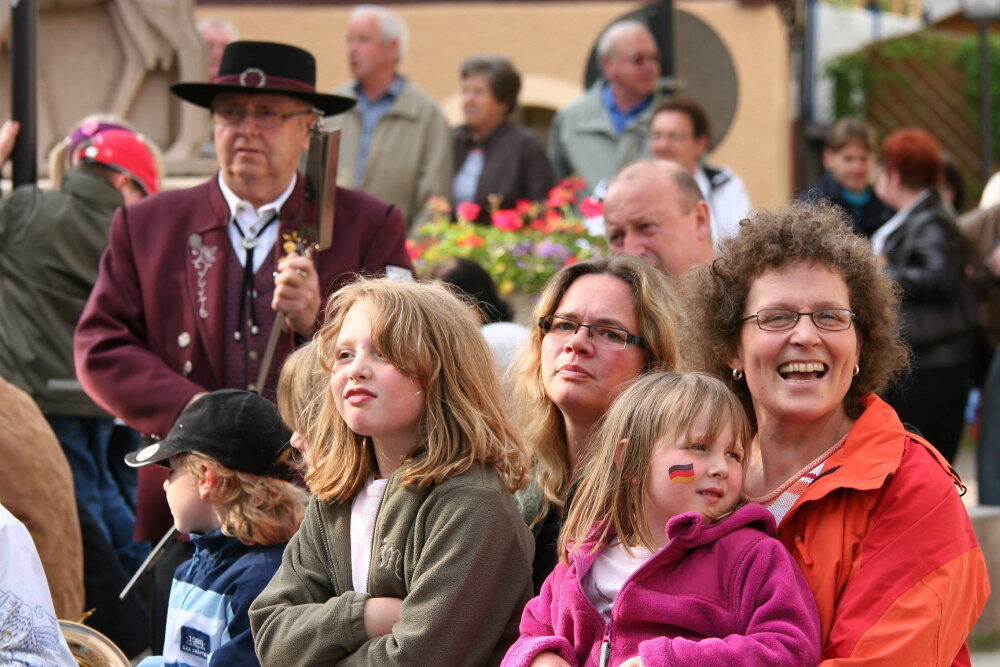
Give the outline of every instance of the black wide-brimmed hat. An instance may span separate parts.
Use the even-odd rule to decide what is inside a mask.
[[[206,108],[211,108],[212,101],[219,93],[282,94],[305,100],[328,115],[340,113],[353,107],[356,100],[343,96],[318,93],[315,88],[316,72],[315,58],[309,52],[291,45],[269,42],[247,41],[235,41],[227,46],[222,57],[218,74],[212,83],[194,82],[183,82],[172,85],[170,90],[181,99]]]

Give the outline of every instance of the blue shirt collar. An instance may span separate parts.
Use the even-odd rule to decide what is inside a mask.
[[[369,100],[364,93],[359,81],[356,81],[353,87],[354,92],[357,99],[360,104],[373,104],[385,100],[391,101],[397,99],[403,86],[404,81],[401,76],[396,75],[387,90],[377,100]]]
[[[644,112],[649,107],[653,100],[653,95],[651,94],[646,98],[630,109],[624,110],[619,109],[615,101],[608,82],[606,82],[602,85],[601,92],[601,97],[603,105],[607,111],[615,130],[620,134],[632,124],[636,118]]]

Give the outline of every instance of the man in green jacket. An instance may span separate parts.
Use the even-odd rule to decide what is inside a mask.
[[[20,186],[0,206],[0,375],[29,394],[39,406],[59,440],[71,468],[77,502],[86,507],[114,547],[126,570],[137,568],[149,547],[131,540],[135,517],[129,503],[113,478],[108,465],[107,450],[114,426],[112,417],[95,405],[83,392],[74,374],[72,334],[97,276],[99,258],[106,245],[110,221],[116,208],[157,191],[157,167],[151,152],[137,135],[116,126],[90,124],[73,153],[79,162],[65,174],[59,190],[43,191],[32,185]],[[0,154],[0,163],[5,162],[10,151]]]
[[[591,193],[601,181],[610,177],[627,164],[647,154],[647,140],[652,113],[659,99],[660,56],[655,40],[647,27],[639,21],[625,20],[614,24],[604,32],[598,42],[597,49],[603,75],[581,96],[560,110],[553,119],[549,134],[549,156],[558,179],[576,174],[585,180],[587,194]]]

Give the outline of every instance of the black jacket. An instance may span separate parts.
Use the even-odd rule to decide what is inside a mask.
[[[820,182],[817,186],[799,195],[798,199],[805,201],[813,201],[821,199],[826,199],[841,208],[850,216],[852,227],[856,233],[869,237],[892,216],[893,211],[872,192],[869,200],[859,212],[846,201],[841,195],[841,187],[829,172],[824,172]]]
[[[902,287],[901,326],[903,336],[912,348],[917,366],[932,366],[956,364],[971,360],[973,347],[971,341],[976,325],[975,304],[966,270],[969,259],[969,248],[951,214],[945,207],[937,190],[933,190],[907,216],[903,223],[887,237],[882,251],[888,261],[887,273]]]
[[[488,136],[480,144],[484,152],[484,163],[476,189],[475,201],[481,208],[478,222],[490,224],[489,195],[500,196],[499,209],[512,209],[518,200],[545,201],[549,191],[556,183],[552,168],[544,149],[533,133],[505,120]],[[472,140],[467,126],[462,125],[453,131],[454,169],[456,173],[462,167],[469,153],[476,145]]]

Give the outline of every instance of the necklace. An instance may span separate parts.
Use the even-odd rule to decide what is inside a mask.
[[[769,493],[759,497],[748,498],[748,500],[766,506],[771,503],[795,483],[817,466],[824,462],[845,442],[847,435],[845,434],[842,438],[832,445],[831,447],[790,477],[775,489]]]

